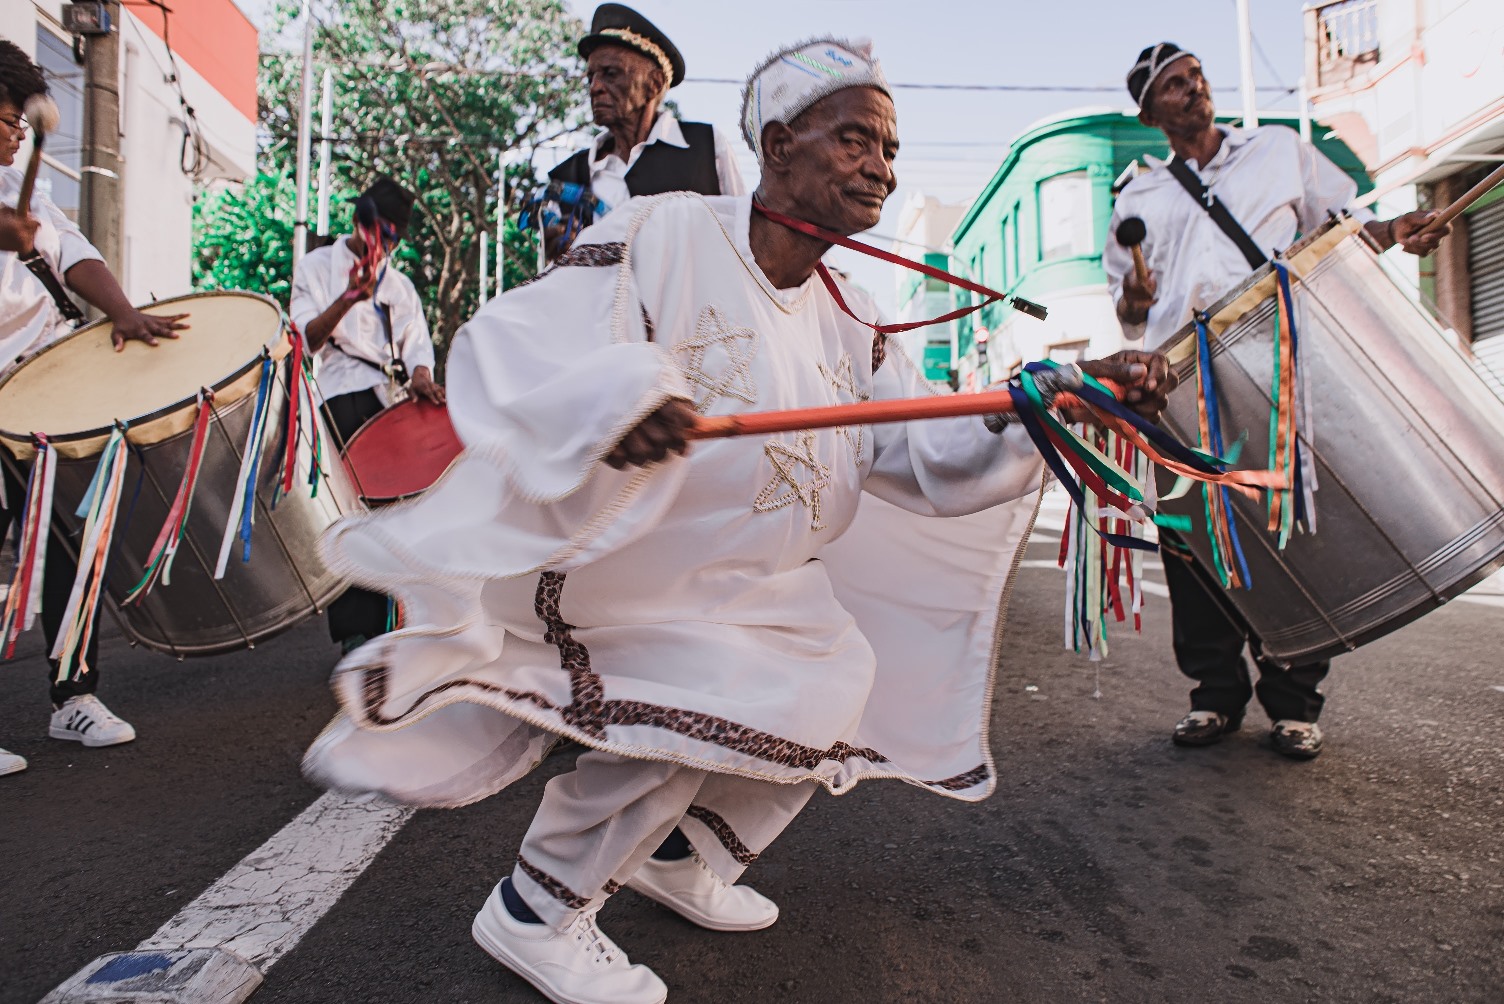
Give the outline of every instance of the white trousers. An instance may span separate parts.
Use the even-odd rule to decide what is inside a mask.
[[[678,825],[707,865],[726,882],[732,884],[800,811],[818,787],[814,782],[779,784],[589,750],[578,756],[574,771],[552,779],[523,842],[512,880],[518,892],[543,921],[563,930],[581,911],[593,909],[620,888]]]

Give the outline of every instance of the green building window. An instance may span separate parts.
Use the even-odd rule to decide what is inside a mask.
[[[1076,256],[1091,256],[1096,250],[1093,228],[1092,185],[1088,171],[1082,170],[1054,176],[1043,181],[1038,186],[1040,244],[1040,258],[1044,261]]]

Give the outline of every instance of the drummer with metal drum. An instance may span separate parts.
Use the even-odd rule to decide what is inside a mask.
[[[355,233],[338,238],[331,245],[308,252],[295,271],[289,314],[317,361],[317,383],[327,418],[342,446],[370,418],[410,394],[443,405],[446,393],[433,377],[434,347],[414,283],[392,263],[391,253],[408,232],[415,195],[388,177],[380,177],[357,199],[353,221]],[[389,618],[389,598],[353,587],[329,606],[329,631],[346,653],[386,631]]]
[[[176,338],[186,315],[153,316],[134,309],[100,255],[76,226],[43,192],[34,191],[27,206],[19,206],[24,174],[13,165],[29,130],[24,109],[54,111],[42,72],[18,46],[0,38],[0,374],[69,332],[82,313],[66,292],[75,294],[110,318],[117,351],[129,339],[155,345],[158,338]],[[76,673],[64,680],[56,680],[56,662],[49,673],[53,708],[48,735],[96,748],[132,741],[136,732],[94,696],[99,680],[96,633]],[[54,534],[47,541],[41,617],[49,652],[55,640],[76,574],[76,562]],[[25,500],[25,488],[7,464],[4,473],[4,504],[0,504],[0,539],[4,538]],[[0,748],[0,776],[26,769],[25,759]]]
[[[1139,107],[1139,120],[1166,133],[1173,155],[1133,180],[1118,197],[1111,228],[1114,235],[1127,220],[1121,240],[1140,246],[1147,269],[1142,277],[1135,270],[1134,248],[1109,238],[1103,261],[1124,335],[1152,351],[1242,281],[1276,249],[1284,249],[1344,208],[1358,218],[1381,250],[1398,244],[1407,252],[1423,256],[1433,251],[1448,228],[1420,234],[1436,214],[1416,211],[1383,222],[1351,204],[1357,192],[1355,183],[1324,155],[1283,125],[1243,129],[1217,124],[1209,85],[1198,58],[1168,41],[1144,49],[1127,77],[1128,90]],[[1323,737],[1317,724],[1324,698],[1317,688],[1329,670],[1329,660],[1282,668],[1262,654],[1260,641],[1223,598],[1215,581],[1167,536],[1165,571],[1171,599],[1174,646],[1180,671],[1195,681],[1189,713],[1175,727],[1172,738],[1180,746],[1207,746],[1240,727],[1248,701],[1255,693],[1274,724],[1270,739],[1277,752],[1303,760],[1320,755]],[[1261,675],[1255,688],[1241,654],[1247,642]]]

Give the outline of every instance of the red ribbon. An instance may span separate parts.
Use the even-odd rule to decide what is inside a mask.
[[[285,463],[280,492],[287,496],[293,489],[297,463],[297,443],[299,428],[299,403],[303,387],[303,367],[304,349],[303,338],[297,327],[289,322],[292,336],[291,366],[287,383],[288,403],[287,430],[285,444]]]
[[[1046,318],[1046,308],[1022,298],[1005,294],[975,282],[955,276],[943,270],[857,241],[807,222],[773,211],[755,201],[751,204],[753,210],[773,222],[811,237],[911,270],[983,296],[984,300],[977,304],[955,310],[929,320],[891,324],[880,324],[861,319],[852,312],[839,291],[837,284],[823,263],[817,264],[817,272],[839,307],[849,316],[880,334],[894,334],[938,323],[945,323],[965,316],[995,302],[1006,302],[1015,309],[1040,319]]]

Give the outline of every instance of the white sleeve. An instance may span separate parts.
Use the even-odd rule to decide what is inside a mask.
[[[716,167],[722,196],[740,196],[745,194],[745,185],[738,166],[727,139],[719,129],[714,129]]]
[[[1124,216],[1121,210],[1121,195],[1112,215],[1104,247],[1103,266],[1107,276],[1109,293],[1114,307],[1114,314],[1123,294],[1122,290],[1125,277],[1133,267],[1132,253],[1115,239],[1117,228]],[[1145,337],[1147,321],[1133,324],[1124,321],[1119,317],[1119,323],[1125,338],[1130,341],[1141,341]]]
[[[1357,207],[1350,205],[1357,194],[1357,184],[1314,145],[1297,140],[1304,198],[1298,208],[1299,222],[1303,232],[1309,233],[1327,221],[1328,215],[1346,209],[1362,224],[1374,219],[1373,213],[1365,207]]]
[[[393,320],[399,334],[400,355],[411,373],[419,367],[426,366],[432,370],[435,364],[435,354],[430,332],[420,299],[409,280],[405,285],[401,314]]]
[[[1010,423],[1001,435],[988,431],[981,415],[873,425],[874,458],[864,488],[871,494],[911,512],[934,516],[957,516],[981,511],[1021,497],[1039,488],[1042,461],[1023,427]],[[874,375],[873,399],[923,397],[930,393],[921,373],[893,339],[888,340],[885,360]]]
[[[77,225],[70,219],[43,193],[35,192],[32,201],[32,209],[41,219],[43,215],[56,231],[59,239],[59,260],[56,264],[56,271],[61,275],[80,262],[90,260],[104,261],[103,256],[85,237]]]
[[[333,299],[327,295],[324,281],[326,269],[322,267],[322,256],[305,255],[294,271],[289,310],[289,317],[300,330],[306,329],[307,325],[326,310]]]

